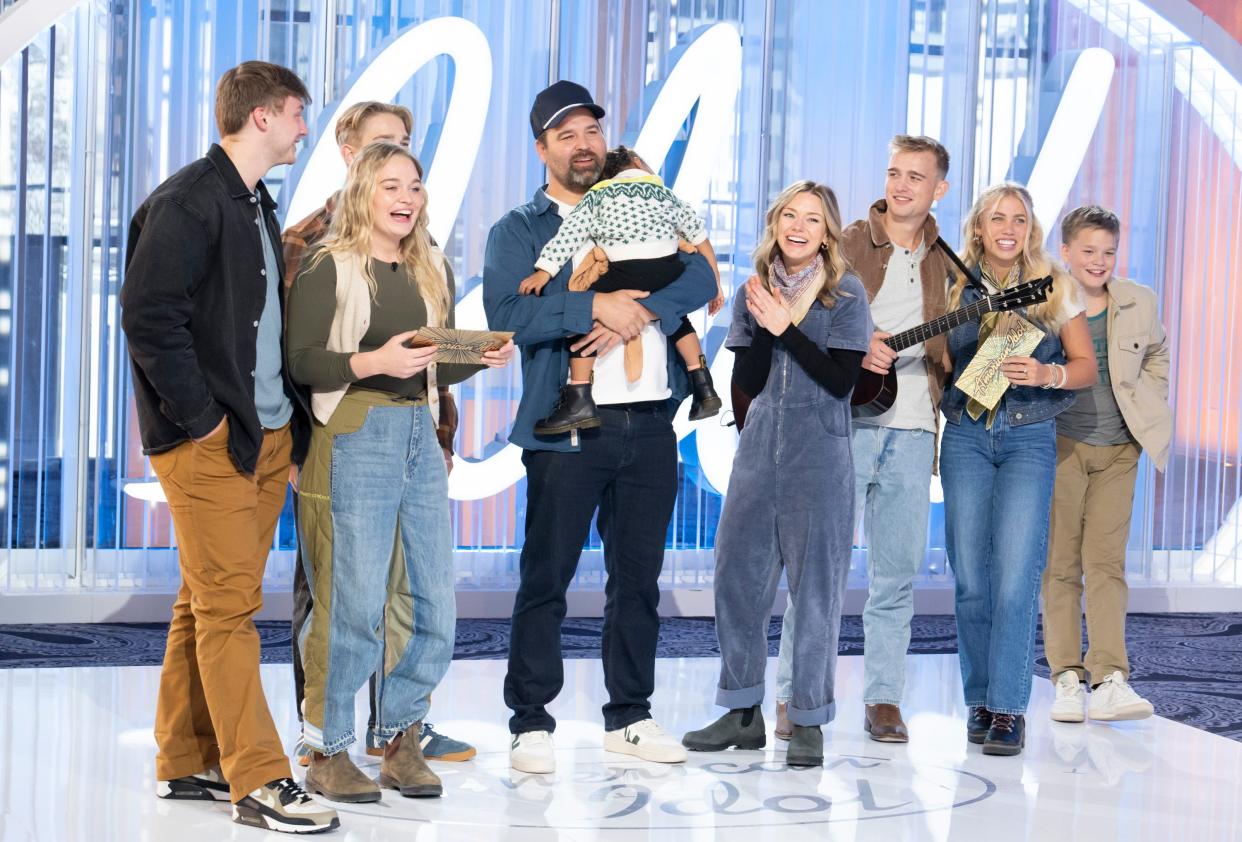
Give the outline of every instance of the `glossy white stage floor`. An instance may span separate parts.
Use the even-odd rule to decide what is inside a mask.
[[[404,799],[390,791],[378,805],[341,805],[342,829],[320,838],[430,842],[629,840],[1020,840],[1123,840],[1242,840],[1242,744],[1159,718],[1140,723],[1063,725],[1047,721],[1052,685],[1036,678],[1026,751],[1018,758],[988,758],[966,743],[956,656],[911,656],[906,709],[913,738],[905,747],[871,742],[860,729],[862,658],[841,658],[839,719],[826,730],[826,767],[793,771],[783,765],[784,744],[771,739],[767,752],[692,753],[686,766],[662,766],[602,752],[599,706],[603,691],[599,661],[568,660],[565,689],[556,704],[558,771],[554,777],[511,774],[507,764],[507,714],[500,697],[504,661],[457,661],[435,699],[433,720],[441,731],[475,742],[481,753],[470,763],[435,763],[447,793],[439,800]],[[232,825],[225,804],[172,803],[154,798],[152,716],[159,672],[154,667],[0,670],[0,840],[181,841],[290,838]],[[675,734],[705,724],[719,712],[710,703],[718,662],[710,659],[677,659],[658,662],[655,714]],[[291,747],[296,735],[289,666],[266,666],[262,671],[274,714]],[[378,764],[362,755],[358,764],[374,775]],[[361,696],[358,709],[363,727],[367,710]]]

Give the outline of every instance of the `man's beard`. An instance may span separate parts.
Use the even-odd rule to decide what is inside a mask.
[[[589,188],[598,182],[604,163],[592,155],[592,167],[588,170],[576,169],[572,163],[568,167],[563,180],[566,185],[576,188],[583,189]]]

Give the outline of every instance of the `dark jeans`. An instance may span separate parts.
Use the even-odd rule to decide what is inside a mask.
[[[313,595],[304,569],[301,543],[299,539],[297,547],[293,586],[292,631],[292,661],[294,676],[296,707],[298,721],[302,722],[302,706],[304,699],[304,686],[305,682],[300,649],[300,634],[313,609]],[[368,740],[376,724],[376,676],[372,673],[369,693],[370,713],[368,723]],[[293,509],[296,534],[300,535],[298,497],[295,493],[293,500]]]
[[[509,722],[511,733],[555,729],[555,721],[545,709],[564,685],[560,627],[566,614],[566,595],[597,508],[607,576],[602,641],[602,663],[609,700],[603,707],[605,729],[613,731],[649,717],[658,630],[659,577],[663,563],[665,539],[676,496],[677,468],[676,441],[667,402],[599,406],[602,427],[581,432],[581,452],[524,451],[522,459],[528,475],[525,541],[520,560],[520,583],[515,601],[504,700],[514,713]]]
[[[643,259],[634,259],[611,262],[608,269],[591,288],[594,292],[603,293],[627,290],[654,292],[661,290],[676,280],[685,270],[676,251],[666,257]],[[669,337],[669,342],[675,343],[685,336],[695,332],[687,317],[683,317],[677,331]],[[570,350],[571,357],[579,357],[583,354]],[[572,345],[579,337],[570,337],[568,341]]]

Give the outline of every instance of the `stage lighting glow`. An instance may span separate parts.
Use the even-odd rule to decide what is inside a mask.
[[[1114,60],[1111,54],[1101,48],[1090,48],[1080,54],[1068,79],[1029,179],[1035,217],[1043,223],[1049,237],[1081,167],[1106,101],[1114,71]]]
[[[1164,18],[1150,5],[1140,0],[1066,0],[1072,5],[1105,27],[1136,51],[1145,52],[1154,45],[1170,52],[1174,67],[1174,87],[1187,99],[1224,146],[1236,164],[1242,167],[1242,84],[1206,49],[1196,43],[1194,39]]]

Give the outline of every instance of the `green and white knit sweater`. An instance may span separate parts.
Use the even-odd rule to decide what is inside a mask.
[[[545,245],[535,266],[554,275],[586,245],[592,243],[604,249],[610,261],[664,257],[677,251],[679,238],[697,245],[707,238],[705,226],[692,207],[677,197],[658,177],[639,169],[630,169],[595,185],[564,220],[556,236]]]

